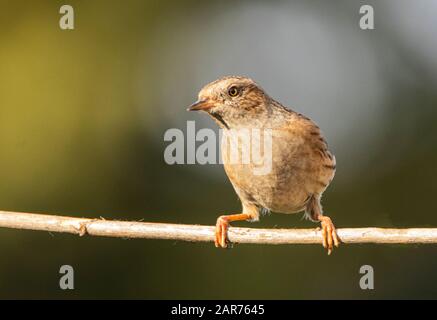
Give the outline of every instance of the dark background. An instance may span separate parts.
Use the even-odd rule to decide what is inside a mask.
[[[275,99],[311,117],[321,126],[337,159],[337,175],[324,197],[323,205],[338,227],[436,227],[437,93],[437,1],[220,1],[68,1],[75,8],[75,30],[63,31],[59,27],[61,1],[1,1],[0,6],[0,209],[5,210],[48,213],[86,217],[213,225],[219,214],[238,212],[240,204],[220,165],[167,165],[164,161],[164,131],[171,128],[185,129],[187,120],[196,120],[197,128],[216,126],[204,115],[184,112],[204,84],[224,75],[239,74],[252,77]],[[218,299],[437,298],[437,247],[433,245],[344,245],[328,257],[320,245],[237,245],[231,250],[216,250],[212,243],[114,239],[0,229],[0,298],[97,298]],[[315,224],[301,219],[302,215],[272,214],[255,224],[240,222],[234,226],[315,228]],[[59,290],[59,268],[68,263],[75,269],[75,291]],[[375,31],[359,29],[359,7],[367,3],[375,8]],[[366,263],[375,268],[375,291],[359,289],[359,268]]]

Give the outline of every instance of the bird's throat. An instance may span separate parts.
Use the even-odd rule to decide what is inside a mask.
[[[229,129],[229,128],[228,124],[224,121],[223,117],[219,114],[214,112],[210,112],[210,115],[219,122],[227,129]]]

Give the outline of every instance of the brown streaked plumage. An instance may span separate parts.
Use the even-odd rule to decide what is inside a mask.
[[[203,111],[209,114],[224,131],[224,138],[222,142],[222,152],[225,171],[242,203],[242,213],[238,214],[221,216],[216,220],[216,247],[227,247],[227,229],[230,222],[240,220],[257,221],[262,210],[267,210],[282,213],[293,213],[304,211],[310,220],[321,222],[324,247],[331,253],[334,245],[338,247],[339,241],[334,226],[330,218],[322,214],[321,196],[334,177],[336,166],[335,158],[328,150],[328,145],[317,125],[305,116],[288,109],[267,95],[263,89],[249,78],[237,76],[229,76],[217,80],[208,84],[199,91],[198,100],[188,109],[194,111]],[[271,152],[271,168],[267,173],[260,175],[254,173],[254,163],[232,162],[227,138],[231,138],[238,132],[246,129],[269,131],[272,137]],[[245,146],[248,142],[237,140],[238,150],[246,147],[255,148],[252,139],[249,146]]]

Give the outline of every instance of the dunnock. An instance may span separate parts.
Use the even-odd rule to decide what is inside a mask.
[[[330,255],[334,245],[338,247],[339,243],[335,228],[330,218],[322,214],[321,197],[334,176],[336,167],[335,157],[329,152],[327,144],[318,126],[308,118],[285,107],[266,94],[262,88],[249,78],[237,76],[229,76],[217,80],[208,84],[199,91],[198,100],[187,109],[193,111],[203,111],[209,114],[227,134],[243,129],[269,130],[272,134],[271,171],[260,176],[253,172],[253,165],[245,163],[234,163],[229,160],[228,145],[222,141],[222,149],[224,168],[231,182],[242,203],[242,213],[221,216],[217,219],[215,245],[224,248],[228,247],[227,231],[230,222],[241,220],[258,221],[261,212],[270,211],[281,213],[294,213],[303,211],[310,220],[321,223],[323,244]]]

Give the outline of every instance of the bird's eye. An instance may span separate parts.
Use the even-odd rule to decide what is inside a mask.
[[[239,93],[239,89],[235,86],[233,86],[229,88],[228,91],[229,96],[234,97],[236,97]]]

